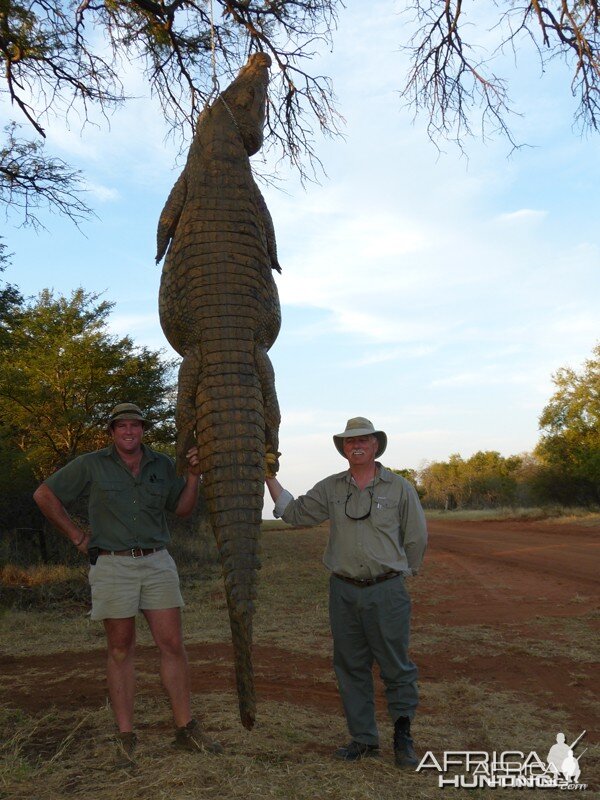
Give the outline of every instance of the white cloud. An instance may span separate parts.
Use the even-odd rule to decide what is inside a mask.
[[[600,315],[593,314],[583,309],[580,309],[569,316],[565,316],[550,323],[550,328],[559,333],[581,338],[582,333],[587,338],[593,338],[600,339]]]
[[[502,213],[496,217],[496,221],[503,223],[531,223],[540,222],[548,216],[548,212],[544,210],[536,210],[527,208],[523,208],[512,212]]]
[[[531,378],[529,373],[516,372],[512,373],[504,369],[492,366],[484,366],[480,369],[475,371],[455,374],[433,380],[430,386],[438,388],[443,387],[449,388],[474,386],[478,387],[491,386],[505,386],[508,384],[528,384]]]
[[[85,181],[85,190],[97,200],[101,202],[110,202],[120,199],[121,195],[118,189],[105,186]]]
[[[435,351],[435,347],[415,344],[407,346],[388,349],[379,349],[374,353],[369,354],[353,360],[350,364],[355,367],[366,366],[376,364],[381,364],[401,359],[416,359],[433,354]]]

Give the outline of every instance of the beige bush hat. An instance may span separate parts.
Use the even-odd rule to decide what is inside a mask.
[[[150,424],[139,407],[132,403],[122,403],[115,406],[111,412],[107,425],[109,431],[116,420],[138,420],[142,422],[145,428]]]
[[[375,457],[382,455],[387,446],[387,437],[386,432],[375,430],[372,422],[366,418],[362,417],[356,417],[348,420],[346,424],[346,431],[333,436],[333,440],[336,448],[341,455],[345,457],[343,449],[343,439],[352,437],[356,437],[370,435],[375,435],[379,444]]]

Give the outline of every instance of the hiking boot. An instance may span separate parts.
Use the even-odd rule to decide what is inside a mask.
[[[135,759],[135,751],[137,743],[137,737],[135,733],[131,732],[117,734],[115,738],[116,748],[116,756],[115,767],[120,768],[128,769],[137,767]]]
[[[363,758],[374,757],[379,757],[380,753],[379,746],[362,743],[353,740],[346,746],[340,747],[334,752],[333,757],[339,760],[348,761],[357,761]]]
[[[394,728],[394,736],[393,745],[394,749],[395,765],[400,768],[415,768],[418,764],[418,760],[410,733],[410,719],[407,717],[400,717],[396,722]]]
[[[174,747],[181,750],[206,752],[214,754],[223,754],[223,748],[219,742],[212,741],[203,733],[200,725],[197,720],[192,719],[187,725],[176,729],[176,736],[173,743]]]

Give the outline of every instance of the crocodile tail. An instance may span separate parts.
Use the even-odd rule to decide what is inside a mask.
[[[259,546],[260,520],[253,523],[241,520],[230,524],[223,524],[220,518],[224,515],[234,517],[236,513],[228,512],[211,513],[212,524],[220,554],[232,636],[236,680],[241,722],[245,728],[252,729],[255,720],[256,706],[252,660],[252,628],[256,590],[256,571],[261,567],[258,555]],[[207,497],[211,494],[209,489]]]
[[[264,464],[265,442],[263,401],[251,341],[244,347],[238,338],[235,348],[211,352],[211,347],[203,348],[202,365],[196,399],[196,430],[206,501],[221,560],[232,634],[237,687],[242,725],[249,729],[254,725],[256,707],[252,662],[252,623],[256,590],[256,573],[260,566],[258,555],[264,491]]]
[[[239,604],[232,600],[230,592],[226,590],[234,655],[234,664],[240,716],[242,724],[249,731],[254,725],[256,714],[256,702],[252,656],[252,626],[253,606],[249,603],[246,609],[240,610]]]

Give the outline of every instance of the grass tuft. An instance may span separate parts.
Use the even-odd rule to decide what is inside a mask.
[[[426,517],[432,520],[440,519],[462,521],[503,521],[516,520],[535,521],[552,520],[552,524],[574,524],[589,526],[596,526],[600,524],[600,513],[597,509],[556,506],[524,508],[507,507],[484,509],[458,509],[449,511],[438,509],[425,509]]]

